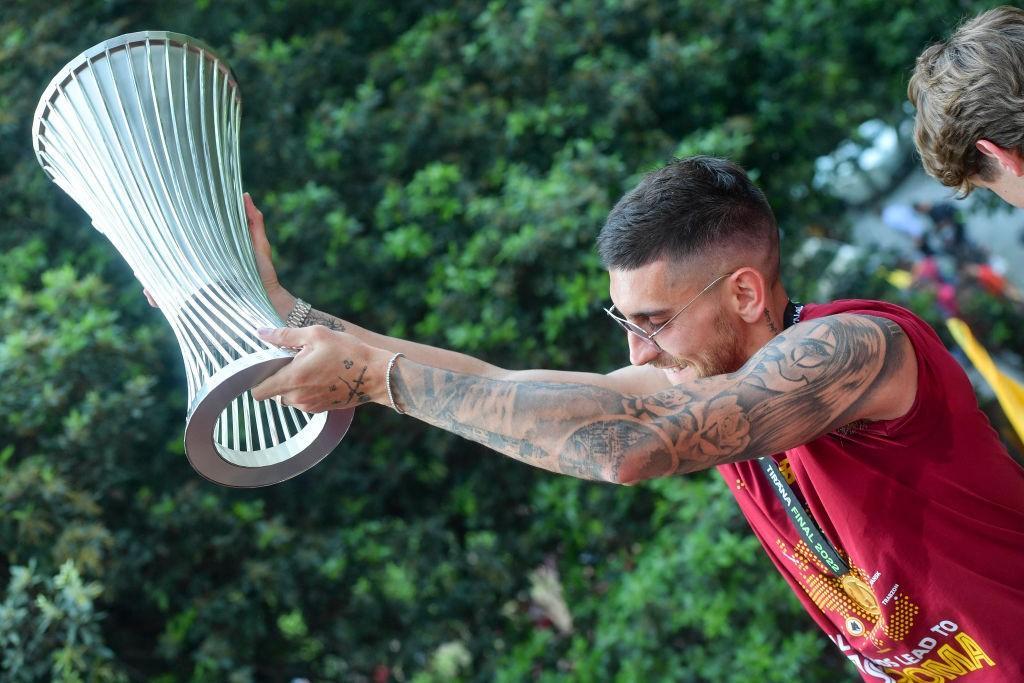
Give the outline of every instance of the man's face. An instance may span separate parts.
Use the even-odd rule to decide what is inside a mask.
[[[725,278],[699,297],[655,337],[659,348],[635,335],[626,332],[631,364],[648,365],[664,370],[670,382],[679,383],[692,374],[704,377],[732,372],[739,369],[747,359],[743,352],[743,329],[730,314],[725,305],[729,278]],[[701,269],[690,269],[662,260],[634,270],[610,270],[610,294],[615,307],[623,317],[649,332],[657,330],[721,273],[706,273]]]
[[[977,187],[989,189],[1009,204],[1019,208],[1024,208],[1024,177],[1018,177],[1001,166],[997,166],[993,180],[983,180],[977,175],[970,178],[971,183]]]

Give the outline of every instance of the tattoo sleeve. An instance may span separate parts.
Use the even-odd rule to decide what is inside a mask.
[[[336,331],[346,331],[346,325],[340,319],[318,310],[311,308],[304,322],[303,326],[308,326],[321,325]]]
[[[790,328],[763,346],[738,372],[696,380],[652,395],[633,396],[591,385],[487,378],[406,362],[397,365],[391,377],[399,400],[406,412],[426,422],[478,442],[514,458],[542,468],[582,478],[625,483],[686,472],[773,453],[807,442],[857,419],[861,405],[904,363],[905,338],[901,328],[888,319],[857,315],[840,315],[809,321]]]

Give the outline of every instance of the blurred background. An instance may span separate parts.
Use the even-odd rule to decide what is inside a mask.
[[[714,154],[738,160],[766,191],[783,229],[786,287],[801,301],[853,296],[892,299],[926,317],[960,355],[943,322],[951,314],[964,318],[1007,376],[1019,375],[1024,323],[1020,301],[1024,214],[1001,207],[984,191],[962,203],[917,170],[904,91],[917,53],[992,2],[859,0],[599,1],[336,2],[305,0],[11,1],[0,7],[0,583],[0,678],[6,681],[71,680],[232,681],[853,681],[858,673],[804,613],[767,559],[714,472],[622,488],[542,473],[374,405],[359,409],[347,440],[317,468],[280,486],[252,491],[227,490],[201,480],[184,459],[185,382],[180,353],[160,313],[148,307],[131,272],[79,208],[45,177],[31,152],[30,123],[38,98],[51,78],[74,55],[107,37],[148,28],[195,35],[218,51],[236,72],[243,99],[242,163],[245,185],[264,212],[283,285],[320,308],[376,330],[468,352],[505,366],[611,370],[629,362],[622,333],[600,310],[609,295],[593,242],[610,206],[644,174],[675,155]],[[986,411],[1018,459],[1022,448],[990,388],[962,355]]]

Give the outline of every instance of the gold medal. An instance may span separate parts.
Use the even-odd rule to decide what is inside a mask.
[[[840,578],[840,582],[841,586],[848,596],[852,599],[863,609],[868,613],[873,620],[877,620],[881,613],[877,600],[867,583],[859,577],[851,573],[847,573]]]

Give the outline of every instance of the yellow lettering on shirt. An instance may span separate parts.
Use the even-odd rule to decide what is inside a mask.
[[[892,668],[885,671],[894,677],[896,683],[946,683],[981,668],[984,663],[995,668],[996,664],[983,650],[977,642],[966,633],[959,633],[954,637],[963,652],[956,650],[950,642],[938,648],[934,656],[922,662],[917,666],[897,671]]]
[[[994,667],[996,664],[981,648],[978,643],[965,633],[960,633],[954,638],[959,642],[965,653],[971,655],[975,664],[975,669],[980,668],[982,662],[988,663],[989,665]]]
[[[976,662],[965,655],[953,649],[951,645],[947,644],[938,649],[937,654],[943,661],[930,660],[922,664],[923,668],[934,674],[942,676],[946,679],[953,679],[981,667]]]

